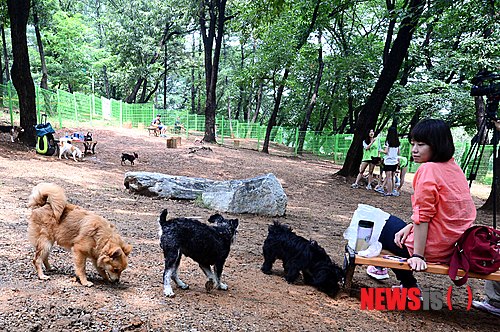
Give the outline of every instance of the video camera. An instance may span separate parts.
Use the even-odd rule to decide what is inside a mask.
[[[489,97],[496,96],[500,97],[500,83],[494,83],[494,81],[500,81],[500,75],[492,73],[488,71],[480,71],[471,81],[473,85],[471,89],[470,96],[487,96]],[[487,82],[487,85],[484,83]]]

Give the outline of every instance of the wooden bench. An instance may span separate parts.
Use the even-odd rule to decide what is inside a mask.
[[[384,258],[383,256],[391,253],[383,251],[379,256],[370,258],[360,256],[356,255],[355,251],[347,245],[346,245],[344,261],[344,269],[345,273],[344,286],[344,290],[346,293],[350,293],[355,267],[358,265],[372,265],[382,267],[406,270],[411,270],[411,269],[406,261],[401,262]],[[426,270],[420,272],[437,274],[448,275],[449,265],[428,263]],[[469,272],[469,278],[473,278],[497,281],[500,281],[500,270],[496,271],[496,272],[486,275]],[[466,273],[462,270],[459,270],[457,275],[462,276]]]
[[[153,134],[155,136],[159,136],[160,132],[160,129],[158,127],[150,126],[146,128],[148,131],[149,136],[151,136]]]

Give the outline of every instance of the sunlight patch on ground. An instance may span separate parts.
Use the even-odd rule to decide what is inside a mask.
[[[157,215],[157,213],[145,212],[141,212],[134,210],[128,210],[130,211],[118,209],[114,209],[113,212],[116,213],[129,215],[133,215],[152,216],[156,217]],[[121,198],[120,200],[122,200]]]

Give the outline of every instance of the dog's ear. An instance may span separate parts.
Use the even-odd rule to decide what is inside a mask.
[[[237,219],[232,219],[231,222],[232,227],[235,229],[237,229],[239,224],[239,220]]]
[[[132,246],[128,244],[124,244],[122,247],[122,249],[125,255],[128,256],[132,250],[133,248]]]
[[[213,223],[220,222],[224,220],[225,219],[221,216],[223,215],[217,214],[215,214],[209,217],[208,222]]]
[[[109,255],[112,259],[116,259],[118,258],[124,254],[124,250],[123,252],[122,248],[117,248]]]

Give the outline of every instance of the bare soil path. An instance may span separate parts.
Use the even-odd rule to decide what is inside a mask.
[[[339,167],[328,161],[270,155],[251,150],[209,145],[213,151],[188,152],[196,144],[193,139],[184,140],[178,149],[166,149],[164,138],[148,136],[146,130],[116,129],[91,129],[98,142],[95,155],[87,156],[83,162],[41,156],[3,137],[0,144],[0,330],[5,331],[418,331],[492,331],[498,329],[499,319],[476,310],[466,311],[466,288],[454,288],[454,310],[422,311],[362,311],[358,297],[331,298],[313,288],[300,284],[287,284],[281,276],[281,266],[276,264],[274,276],[260,273],[262,244],[267,234],[267,226],[275,219],[251,215],[237,215],[240,221],[239,233],[224,270],[223,277],[230,290],[206,293],[204,276],[198,266],[189,259],[183,259],[179,274],[191,287],[185,291],[175,288],[176,298],[165,298],[162,292],[162,254],[159,246],[157,218],[162,208],[168,208],[171,216],[197,216],[205,220],[213,213],[196,202],[163,200],[132,195],[123,186],[124,173],[128,171],[151,171],[174,175],[202,177],[217,180],[241,179],[271,172],[280,180],[288,197],[287,216],[277,219],[292,226],[299,235],[317,240],[337,263],[342,264],[345,241],[342,236],[358,203],[370,204],[406,219],[410,216],[410,182],[400,197],[382,197],[372,191],[350,189],[350,181],[334,176]],[[95,286],[87,289],[75,281],[71,254],[56,247],[50,258],[57,269],[48,281],[38,281],[32,264],[33,250],[26,238],[28,212],[26,205],[32,187],[41,181],[52,181],[64,187],[71,201],[99,214],[116,224],[123,237],[134,246],[129,267],[124,273],[120,285],[104,284],[89,263],[88,273]],[[421,286],[445,292],[451,284],[447,276],[418,274]],[[364,269],[357,268],[354,279],[355,287],[389,287],[396,283],[393,273],[391,280],[376,282],[366,276]],[[134,166],[120,165],[122,152],[138,152],[139,158]],[[475,299],[482,296],[483,281],[470,280]],[[478,223],[491,224],[491,216],[479,211]],[[65,129],[64,132],[79,131],[88,132],[84,128]],[[477,207],[481,205],[482,199],[476,198]]]

